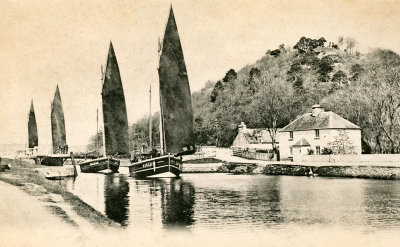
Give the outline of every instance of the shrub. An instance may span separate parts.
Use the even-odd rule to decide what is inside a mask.
[[[329,148],[323,148],[321,152],[322,155],[328,155],[333,154],[333,151]]]
[[[281,51],[278,49],[272,51],[271,50],[270,55],[276,57],[280,55]]]

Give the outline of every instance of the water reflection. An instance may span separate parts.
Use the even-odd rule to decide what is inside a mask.
[[[275,229],[286,229],[290,227],[307,227],[312,226],[321,227],[360,228],[364,230],[390,228],[400,229],[400,181],[385,181],[360,179],[316,178],[281,176],[210,174],[182,174],[181,178],[155,179],[138,180],[123,174],[106,175],[96,174],[81,174],[74,180],[67,180],[67,189],[111,219],[122,224],[129,230],[138,228],[152,230],[166,229],[179,227],[191,230],[206,229],[215,229],[229,232],[240,231],[249,231]]]
[[[177,226],[179,227],[192,225],[194,223],[193,216],[194,212],[193,207],[195,200],[195,190],[192,184],[186,181],[182,181],[180,178],[176,179],[174,178],[167,182],[163,181],[157,181],[161,189],[161,201],[162,217],[162,221],[165,226]]]
[[[315,226],[323,227],[326,226],[337,226],[349,228],[356,226],[364,226],[364,210],[362,206],[363,194],[365,180],[357,179],[316,178],[300,177],[282,177],[282,186],[280,187],[281,203],[281,209],[285,217],[284,225]]]
[[[365,216],[367,224],[375,228],[392,228],[398,226],[400,221],[400,189],[398,181],[382,180],[373,180],[366,184],[363,199],[364,197],[364,203],[366,215]]]
[[[280,188],[281,184],[280,177],[274,177],[243,175],[228,175],[222,176],[215,173],[205,176],[187,175],[186,179],[190,179],[196,189],[196,203],[194,209],[195,228],[210,228],[229,231],[236,230],[254,230],[275,227],[283,221],[283,217],[280,207]]]
[[[249,188],[244,199],[245,204],[245,208],[248,208],[248,213],[247,217],[253,222],[257,222],[264,225],[269,226],[274,225],[278,225],[284,221],[284,218],[281,209],[281,198],[280,194],[281,188],[281,177],[277,176],[274,176],[267,180],[263,180],[259,179],[254,182]]]
[[[129,198],[128,194],[129,190],[129,184],[124,176],[106,176],[104,180],[104,190],[105,210],[105,214],[111,219],[119,223],[124,226],[125,226],[128,218]]]

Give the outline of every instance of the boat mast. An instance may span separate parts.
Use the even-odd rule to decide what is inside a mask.
[[[103,120],[102,138],[103,150],[102,148],[103,153],[103,157],[106,157],[105,142],[105,131],[104,122]],[[104,81],[104,79],[105,73],[103,69],[103,65],[101,65],[101,87],[103,87]],[[103,108],[100,109],[102,109],[103,118],[104,120],[104,115]],[[101,106],[102,108],[102,103]]]
[[[153,151],[152,150],[152,119],[151,102],[151,86],[150,84],[149,95],[149,106],[150,110],[149,111],[149,152]]]
[[[160,99],[160,120],[159,124],[160,140],[160,154],[163,155],[164,155],[164,148],[165,150],[164,144],[164,140],[163,123],[163,118],[162,109],[161,88],[159,93]],[[158,39],[158,58],[160,59],[161,54],[162,50],[162,43],[159,37]],[[159,67],[156,69],[159,70]]]
[[[99,137],[98,119],[98,109],[97,107],[96,116],[96,155],[98,159],[99,155],[99,145],[98,141]]]

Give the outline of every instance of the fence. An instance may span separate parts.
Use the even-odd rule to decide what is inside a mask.
[[[196,149],[196,153],[189,155],[183,156],[183,160],[191,160],[207,158],[215,158],[216,156],[216,149],[218,149],[214,146],[197,146]]]
[[[270,153],[266,153],[256,152],[256,150],[249,150],[246,148],[238,147],[234,147],[234,145],[231,149],[234,156],[236,156],[249,159],[263,160],[268,161],[276,160],[276,155],[273,154],[275,153],[268,152]]]
[[[275,160],[275,155],[272,153],[266,153],[250,152],[246,151],[244,152],[243,152],[241,157],[250,159],[263,160],[268,161]]]
[[[345,163],[400,163],[400,154],[363,154],[361,155],[313,155],[295,156],[293,161],[304,162],[311,162],[338,163],[342,162]]]
[[[19,149],[11,150],[7,152],[7,155],[3,155],[3,156],[11,158],[29,158],[34,157],[38,155],[47,155],[52,154],[52,146],[50,145],[40,145],[39,147],[31,148]],[[79,145],[75,146],[68,146],[68,150],[65,150],[65,153],[71,153],[69,152],[78,153],[86,153],[87,151],[86,145],[82,145],[78,146]]]

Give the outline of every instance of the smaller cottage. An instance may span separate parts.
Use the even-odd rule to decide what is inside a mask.
[[[280,155],[281,159],[291,159],[295,160],[301,156],[308,155],[333,154],[361,154],[361,128],[331,111],[325,111],[324,108],[319,105],[312,105],[312,113],[307,113],[296,119],[288,125],[283,128],[279,131],[280,149]]]
[[[237,135],[231,147],[232,148],[246,148],[258,150],[273,150],[272,141],[269,131],[266,128],[252,129],[247,128],[244,122],[240,122],[242,123],[238,126],[239,130]],[[278,138],[275,143],[278,144]]]

